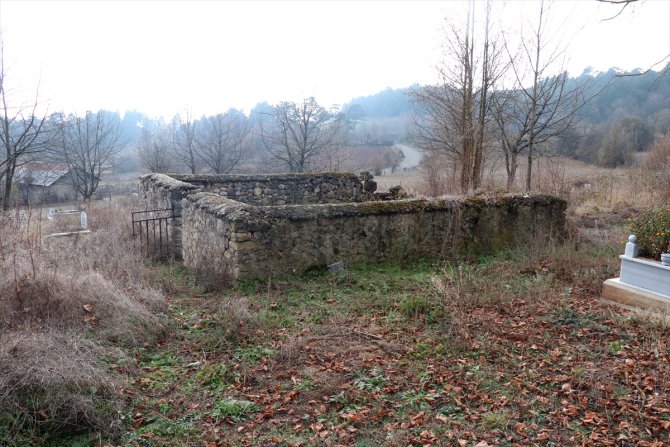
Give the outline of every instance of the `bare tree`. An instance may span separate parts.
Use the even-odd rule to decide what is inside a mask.
[[[167,172],[171,169],[172,163],[171,155],[172,153],[172,132],[170,128],[164,126],[156,129],[152,129],[144,128],[137,146],[137,152],[141,166],[152,172],[162,173]]]
[[[463,193],[478,188],[481,182],[485,146],[490,139],[491,119],[491,95],[497,81],[504,71],[504,66],[500,62],[500,50],[490,38],[490,1],[486,5],[484,37],[480,48],[475,48],[475,11],[474,2],[470,2],[465,29],[461,30],[452,27],[447,38],[447,56],[453,63],[439,68],[440,83],[426,86],[411,92],[416,111],[412,121],[412,134],[415,145],[427,151],[437,151],[448,157],[454,165],[459,167],[460,175],[460,186]]]
[[[248,145],[247,137],[249,133],[249,128],[246,116],[237,110],[231,109],[225,113],[204,118],[197,123],[197,143],[198,153],[204,164],[213,172],[217,174],[226,174],[231,172],[243,158]]]
[[[326,109],[318,104],[314,97],[303,99],[302,103],[284,102],[272,107],[272,109],[260,123],[260,134],[263,144],[270,155],[286,165],[290,172],[300,173],[318,169],[322,167],[320,158],[324,156],[326,160],[332,160],[332,151],[339,148],[342,143],[343,133],[340,128],[345,124],[342,115]]]
[[[0,36],[0,98],[2,102],[0,112],[0,142],[3,153],[0,159],[0,182],[4,182],[2,198],[2,210],[9,210],[10,201],[15,170],[20,164],[29,161],[31,157],[45,150],[49,134],[46,127],[46,111],[43,115],[37,113],[39,94],[35,93],[35,99],[30,105],[12,105],[6,82],[6,73],[1,35]]]
[[[519,54],[514,56],[508,47],[511,70],[514,75],[514,86],[506,91],[498,92],[495,96],[494,114],[500,137],[500,142],[505,158],[508,189],[513,185],[517,171],[519,155],[525,150],[527,157],[526,180],[525,190],[531,190],[533,161],[537,155],[538,145],[559,136],[568,130],[576,119],[578,110],[584,103],[581,85],[569,81],[568,72],[562,71],[556,75],[550,75],[550,71],[563,56],[564,50],[558,46],[547,48],[546,28],[549,15],[545,2],[541,0],[537,23],[534,26],[530,39],[522,40]]]
[[[59,134],[58,149],[61,160],[67,164],[70,170],[74,188],[87,202],[92,197],[93,193],[97,190],[102,174],[112,168],[115,157],[122,147],[120,140],[120,120],[118,114],[101,110],[97,112],[87,111],[84,116],[69,115],[62,123]]]
[[[187,167],[191,174],[195,174],[197,170],[197,162],[198,158],[197,149],[197,136],[196,123],[188,109],[182,114],[177,115],[174,120],[173,141],[172,145],[175,159]]]

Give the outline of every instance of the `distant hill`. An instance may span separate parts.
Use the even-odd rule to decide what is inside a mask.
[[[569,80],[584,86],[584,97],[590,99],[580,112],[580,118],[566,134],[552,142],[551,149],[566,156],[605,166],[617,166],[634,160],[633,153],[649,149],[656,138],[670,133],[670,64],[662,70],[623,76],[617,74],[618,70],[613,68],[605,72],[598,72],[588,68],[579,76]],[[341,108],[348,115],[353,133],[353,143],[360,146],[389,146],[407,141],[407,129],[412,106],[409,95],[410,91],[420,86],[416,84],[403,88],[387,88],[377,93],[353,98]],[[127,112],[123,122],[124,139],[129,143],[135,142],[141,129],[138,124],[145,126],[159,125],[158,120],[153,121],[139,111]],[[269,107],[266,102],[256,107],[251,115],[252,122],[259,110]]]
[[[638,70],[636,75],[617,75],[616,69],[611,69],[603,73],[594,73],[589,68],[579,77],[574,79],[575,82],[585,82],[588,86],[588,92],[592,93],[599,92],[589,103],[582,112],[582,120],[594,124],[618,120],[628,117],[636,117],[646,122],[655,132],[666,133],[670,124],[670,84],[670,65],[663,70],[643,73]],[[665,126],[661,121],[666,120]]]
[[[419,86],[415,84],[409,87],[405,88],[394,89],[388,88],[378,93],[367,96],[363,96],[355,98],[343,105],[343,110],[349,110],[352,108],[357,108],[362,111],[365,118],[370,120],[388,118],[398,117],[409,112],[411,107],[408,94],[411,89]]]
[[[613,68],[605,72],[597,72],[588,68],[579,76],[568,81],[583,86],[584,96],[588,101],[580,111],[579,119],[566,134],[552,142],[551,149],[564,155],[604,166],[617,166],[634,160],[634,152],[649,150],[656,138],[670,133],[670,65],[659,71],[643,72],[639,70],[631,75],[620,75],[618,70]],[[368,145],[397,143],[405,140],[408,119],[412,106],[408,93],[418,84],[405,88],[394,89],[388,88],[376,94],[354,98],[343,106],[343,110],[359,123],[357,141]]]
[[[585,97],[590,99],[580,113],[580,119],[566,136],[557,140],[555,146],[557,152],[591,163],[611,167],[633,162],[636,158],[633,153],[648,150],[660,136],[670,134],[670,64],[660,71],[643,72],[639,70],[632,74],[620,75],[615,68],[602,73],[596,73],[588,69],[580,76],[571,81],[585,84]]]

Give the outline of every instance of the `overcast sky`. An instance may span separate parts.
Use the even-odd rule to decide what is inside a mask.
[[[49,109],[80,112],[102,108],[121,111],[132,109],[168,118],[188,107],[198,115],[215,113],[233,106],[248,111],[259,101],[275,102],[313,96],[323,105],[342,104],[357,96],[373,94],[388,87],[397,88],[435,80],[435,68],[442,57],[446,20],[456,21],[465,8],[462,1],[257,1],[72,1],[0,0],[0,25],[3,31],[6,83],[16,99],[33,91],[39,81],[41,100],[49,104]],[[614,66],[626,69],[648,67],[670,53],[670,0],[647,0],[634,4],[613,20],[602,21],[618,13],[618,7],[589,0],[574,1],[558,0],[550,9],[554,39],[569,45],[565,66],[576,76],[588,65],[601,70]],[[495,1],[494,20],[508,35],[517,35],[535,19],[538,1]],[[478,0],[476,8],[483,9],[484,3]]]

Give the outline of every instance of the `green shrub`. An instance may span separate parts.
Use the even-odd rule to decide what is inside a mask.
[[[642,249],[644,254],[653,258],[659,258],[661,253],[667,252],[670,244],[670,208],[658,208],[647,211],[638,216],[631,221],[631,232],[636,235],[638,239],[638,243]]]

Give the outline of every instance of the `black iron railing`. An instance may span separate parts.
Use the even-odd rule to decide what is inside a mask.
[[[174,222],[180,216],[176,216],[174,210],[170,208],[131,212],[133,236],[139,238],[139,242],[146,255],[152,257],[169,257],[174,256],[175,251]]]

